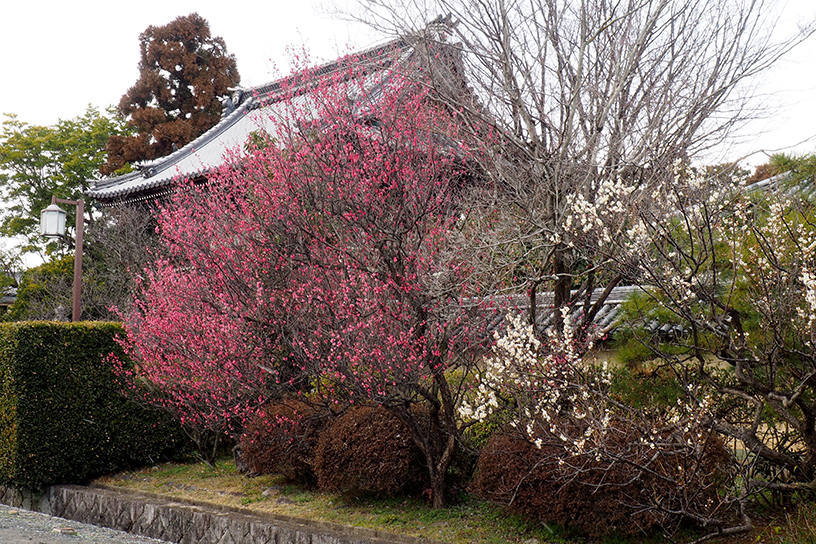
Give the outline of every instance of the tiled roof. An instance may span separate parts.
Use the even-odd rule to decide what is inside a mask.
[[[0,307],[7,307],[13,305],[17,298],[17,287],[10,287],[1,292],[0,293]]]
[[[766,190],[777,190],[786,182],[792,179],[792,173],[788,171],[760,181],[750,184],[745,187],[745,190],[749,191]]]
[[[478,304],[480,308],[479,313],[487,313],[487,332],[501,330],[506,326],[505,320],[508,313],[520,314],[526,318],[529,314],[529,297],[525,295],[502,295],[491,297],[487,300],[483,299],[471,299],[472,304]],[[636,293],[643,293],[645,288],[638,286],[619,286],[612,289],[595,317],[593,322],[601,335],[610,331],[616,326],[622,304]],[[537,308],[536,321],[538,330],[545,330],[553,324],[553,292],[543,292],[537,294],[536,304]],[[577,322],[585,310],[582,303],[578,303],[573,306],[571,315],[573,322]],[[597,287],[593,292],[591,299],[592,303],[596,302],[605,289]]]
[[[525,320],[529,314],[530,303],[528,295],[502,295],[481,299],[466,299],[463,306],[474,309],[487,319],[487,332],[502,331],[506,326],[506,317],[508,313],[525,316]],[[637,293],[647,293],[650,287],[633,285],[614,287],[594,318],[593,323],[601,335],[611,331],[619,324],[620,313],[623,303]],[[791,172],[786,172],[744,187],[748,191],[781,191],[785,194],[797,193],[811,200],[816,200],[816,185],[809,183],[787,184],[792,178]],[[537,306],[536,321],[538,330],[545,330],[553,324],[553,301],[554,297],[552,292],[537,293]],[[681,326],[663,323],[657,320],[652,320],[645,325],[649,332],[670,338],[680,336],[685,332]],[[572,307],[571,318],[576,323],[585,310],[583,304],[579,302]],[[596,302],[605,289],[598,288],[593,291],[591,302]]]
[[[193,141],[165,157],[140,164],[137,171],[123,175],[92,182],[87,194],[103,202],[127,201],[138,200],[145,195],[155,196],[169,189],[177,179],[194,179],[204,175],[224,163],[226,153],[245,144],[251,133],[258,131],[268,131],[273,128],[276,115],[282,113],[283,99],[299,88],[303,89],[294,100],[305,103],[309,100],[308,85],[313,82],[302,81],[299,74],[291,76],[244,91],[240,100],[233,111],[227,112],[215,126]],[[375,88],[388,75],[387,68],[406,59],[410,54],[410,49],[404,40],[395,40],[390,42],[321,66],[309,72],[321,76],[328,76],[353,65],[364,65],[371,68],[366,75],[365,88]]]

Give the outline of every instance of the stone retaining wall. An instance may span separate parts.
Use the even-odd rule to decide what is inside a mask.
[[[0,486],[0,503],[36,511],[71,520],[110,528],[181,544],[434,544],[431,540],[407,537],[374,530],[354,528],[276,515],[261,515],[244,510],[199,503],[182,503],[157,495],[122,490],[105,486],[86,487],[71,485],[48,486],[41,495]]]

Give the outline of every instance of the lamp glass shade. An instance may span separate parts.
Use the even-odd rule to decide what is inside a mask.
[[[48,237],[60,237],[65,235],[66,227],[66,212],[55,204],[51,204],[41,212],[41,218],[40,231],[41,235]]]

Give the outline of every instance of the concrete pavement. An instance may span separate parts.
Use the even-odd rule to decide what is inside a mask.
[[[99,544],[168,544],[163,541],[135,535],[67,520],[4,505],[0,505],[0,544],[65,544],[69,543],[80,544],[94,543]]]

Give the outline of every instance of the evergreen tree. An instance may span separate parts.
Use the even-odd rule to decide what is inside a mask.
[[[89,106],[84,114],[73,119],[59,121],[51,126],[30,125],[9,114],[0,127],[0,186],[3,204],[0,210],[0,236],[22,239],[20,253],[42,251],[46,243],[39,235],[40,211],[50,204],[52,196],[71,199],[82,198],[90,180],[99,177],[99,167],[105,163],[105,146],[111,135],[128,135],[128,130],[123,121],[115,116],[102,114],[99,110]],[[74,225],[74,209],[70,206],[68,225]]]

